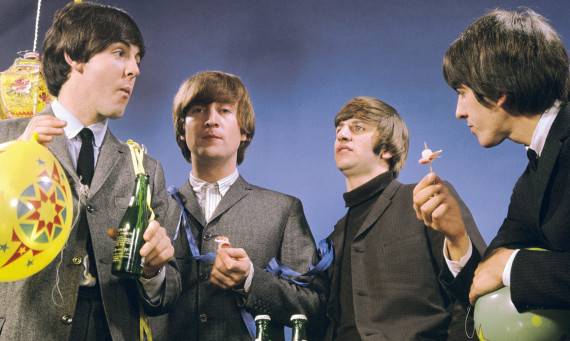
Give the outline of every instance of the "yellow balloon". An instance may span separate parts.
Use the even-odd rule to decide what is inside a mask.
[[[35,141],[12,141],[0,145],[0,281],[13,281],[31,276],[46,267],[58,254],[67,241],[73,220],[73,201],[69,183],[60,164],[50,151]]]

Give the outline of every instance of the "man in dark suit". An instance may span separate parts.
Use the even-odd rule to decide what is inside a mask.
[[[115,242],[108,235],[109,229],[118,226],[127,207],[135,184],[135,174],[128,145],[114,138],[107,126],[108,119],[119,119],[123,114],[139,72],[139,63],[144,54],[144,45],[140,31],[130,16],[119,9],[92,3],[69,3],[57,13],[44,41],[44,72],[49,91],[57,98],[50,106],[33,118],[0,121],[0,135],[3,140],[28,139],[33,132],[39,134],[39,142],[48,147],[61,164],[70,183],[74,209],[73,225],[67,243],[60,256],[40,272],[23,280],[0,284],[0,340],[138,340],[143,338],[142,331],[145,314],[162,314],[180,293],[180,277],[174,263],[169,263],[173,256],[174,250],[164,228],[158,223],[165,218],[167,201],[162,166],[155,160],[145,155],[144,168],[150,179],[151,206],[158,220],[151,221],[144,235],[145,242],[140,255],[145,257],[143,278],[139,280],[126,280],[110,275]]]
[[[570,109],[567,104],[570,84],[568,52],[555,31],[542,16],[528,9],[517,12],[498,10],[490,12],[473,22],[449,48],[444,58],[443,69],[445,80],[458,94],[456,117],[465,120],[484,148],[494,147],[506,139],[525,145],[530,161],[514,188],[506,218],[475,273],[469,297],[472,304],[482,295],[504,286],[509,286],[513,303],[519,312],[537,308],[570,309]],[[537,251],[528,248],[540,248],[548,251]]]
[[[343,195],[349,212],[337,223],[329,238],[335,245],[335,261],[328,271],[331,282],[331,293],[327,309],[330,323],[325,340],[425,340],[466,339],[465,330],[467,302],[458,301],[452,291],[468,291],[468,282],[454,279],[444,255],[445,236],[418,220],[413,208],[412,197],[414,185],[405,185],[395,179],[405,163],[408,150],[408,130],[403,120],[393,107],[379,100],[368,97],[357,97],[345,104],[335,118],[336,135],[335,146],[335,158],[338,169],[345,175],[348,192]],[[435,194],[441,199],[438,219],[444,225],[457,224],[467,230],[471,262],[476,262],[485,249],[485,244],[467,208],[451,185],[432,175],[441,186]],[[467,330],[473,325],[470,318]],[[464,278],[460,273],[457,278]]]
[[[220,72],[202,72],[184,81],[174,99],[173,116],[176,139],[184,157],[192,166],[189,178],[178,192],[180,203],[172,198],[169,203],[168,220],[180,224],[175,242],[175,255],[181,271],[183,290],[180,298],[166,320],[162,317],[152,321],[153,329],[164,328],[165,340],[252,340],[243,317],[243,313],[269,315],[271,319],[271,340],[284,340],[283,326],[291,325],[290,318],[292,314],[305,314],[308,318],[310,331],[318,331],[318,322],[323,319],[327,288],[326,282],[316,277],[310,286],[301,286],[263,270],[274,257],[299,273],[305,273],[317,260],[315,243],[304,215],[301,203],[297,198],[248,184],[238,173],[237,167],[244,159],[245,151],[254,136],[255,116],[247,90],[238,77]],[[227,237],[232,247],[218,249],[218,237]],[[215,252],[214,261],[200,261],[192,257]],[[297,280],[308,282],[310,278],[301,278]]]

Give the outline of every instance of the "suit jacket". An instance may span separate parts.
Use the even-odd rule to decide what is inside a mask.
[[[176,298],[180,291],[180,277],[174,262],[166,266],[166,281],[158,304],[150,304],[139,281],[119,279],[111,274],[111,267],[114,243],[107,235],[107,229],[117,227],[127,207],[135,185],[135,177],[129,149],[125,144],[117,140],[108,129],[103,141],[88,196],[80,199],[79,188],[80,182],[71,160],[65,136],[55,136],[49,147],[62,166],[69,181],[73,198],[75,224],[72,228],[61,260],[60,255],[39,273],[22,280],[0,284],[0,340],[68,340],[71,324],[64,324],[65,317],[73,317],[76,305],[80,276],[84,266],[73,262],[73,258],[85,256],[87,236],[91,237],[98,276],[98,282],[109,329],[113,340],[139,340],[139,298],[147,314],[162,314]],[[150,190],[152,194],[152,207],[158,221],[162,223],[166,214],[167,204],[162,166],[155,160],[145,155],[144,163],[145,171],[150,177]],[[14,140],[22,133],[29,122],[29,118],[0,121],[0,136],[5,140]],[[52,291],[56,286],[58,264],[60,260],[58,285],[62,298],[56,293],[52,296]],[[50,106],[39,114],[53,115]],[[86,219],[77,219],[81,214],[86,215]]]
[[[315,327],[318,321],[323,321],[326,296],[328,287],[321,278],[316,278],[309,287],[301,287],[263,270],[274,256],[292,269],[300,273],[308,272],[310,264],[316,264],[317,260],[315,243],[303,212],[302,205],[298,199],[284,194],[251,185],[240,176],[224,196],[207,224],[189,180],[180,188],[179,193],[188,216],[192,231],[202,254],[216,251],[219,245],[214,241],[217,236],[227,236],[233,248],[244,248],[255,267],[249,294],[245,294],[242,290],[223,290],[211,284],[209,277],[214,262],[206,263],[187,258],[191,256],[184,227],[180,229],[175,244],[177,262],[182,276],[183,290],[179,300],[167,318],[151,319],[153,331],[160,325],[166,335],[157,336],[157,340],[251,340],[240,313],[242,306],[253,315],[264,314],[270,315],[272,340],[284,340],[283,325],[290,325],[290,315],[302,313],[308,317],[310,328]],[[171,198],[169,205],[168,220],[178,222],[181,212],[178,204]]]
[[[506,218],[497,235],[489,246],[488,252],[499,247],[522,249],[515,257],[511,272],[511,295],[513,303],[519,311],[540,308],[570,309],[570,107],[566,104],[561,109],[551,127],[541,154],[535,176],[528,166],[515,185]],[[548,252],[525,250],[532,247],[536,247],[548,250]]]
[[[462,304],[455,294],[468,296],[470,281],[454,283],[443,256],[444,236],[423,224],[415,215],[412,201],[414,184],[405,185],[394,179],[377,198],[352,242],[351,259],[351,274],[341,274],[352,279],[353,303],[356,326],[362,340],[429,340],[466,339],[465,333],[466,303]],[[331,294],[327,308],[330,323],[325,340],[332,340],[336,322],[340,321],[338,280],[347,216],[338,221],[330,237],[335,246],[335,261],[328,271],[331,282]],[[485,244],[468,209],[458,195],[451,184],[445,183],[448,189],[459,203],[467,231],[473,243],[473,253],[469,263],[476,264],[485,248]],[[444,283],[437,278],[446,277],[448,283]],[[471,276],[475,265],[470,265]]]

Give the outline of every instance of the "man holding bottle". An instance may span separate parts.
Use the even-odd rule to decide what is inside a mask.
[[[242,314],[269,315],[271,319],[270,329],[272,341],[284,339],[283,326],[291,325],[290,316],[297,313],[307,315],[309,323],[316,323],[324,317],[327,285],[321,278],[314,278],[308,287],[263,271],[273,257],[299,273],[305,273],[317,261],[316,246],[298,198],[248,184],[239,174],[237,167],[244,159],[246,150],[254,135],[255,117],[247,90],[238,77],[226,73],[210,71],[196,74],[183,83],[174,99],[173,116],[176,139],[184,157],[192,166],[189,178],[169,202],[168,222],[180,223],[175,244],[177,262],[180,267],[183,284],[182,295],[167,318],[159,317],[153,324],[153,329],[164,328],[165,340],[181,339],[190,340],[251,340],[253,336],[245,326],[255,322]],[[201,256],[215,252],[215,260],[196,260]],[[218,248],[216,241],[222,237],[230,248]],[[294,279],[308,284],[310,278],[302,276]]]
[[[113,136],[107,126],[107,119],[119,119],[123,114],[139,72],[139,63],[144,54],[144,42],[138,27],[127,13],[112,7],[85,2],[69,4],[58,11],[43,43],[44,59],[43,71],[49,91],[58,98],[50,106],[33,118],[7,120],[0,122],[0,135],[4,140],[29,139],[32,133],[37,133],[41,144],[48,147],[64,168],[72,190],[74,210],[74,221],[68,241],[60,256],[43,270],[25,280],[0,284],[0,340],[133,340],[142,338],[144,314],[161,314],[175,300],[180,291],[180,277],[174,262],[170,264],[174,251],[165,229],[160,224],[166,214],[166,199],[162,166],[148,155],[144,159],[144,169],[150,180],[151,205],[157,220],[150,223],[144,235],[145,243],[139,253],[145,258],[142,278],[135,280],[123,280],[110,274],[114,243],[108,235],[109,228],[117,228],[128,205],[135,183],[135,176],[129,148]]]

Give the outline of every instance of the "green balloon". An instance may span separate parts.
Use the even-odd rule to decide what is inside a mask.
[[[525,341],[546,340],[570,340],[570,311],[562,310],[533,310],[522,313],[518,312],[511,300],[510,287],[504,287],[480,297],[476,302],[474,315],[475,329],[480,341],[487,340],[497,341],[510,340]]]

